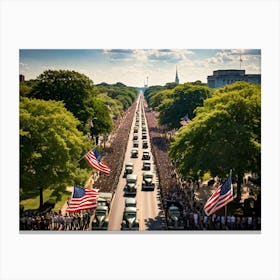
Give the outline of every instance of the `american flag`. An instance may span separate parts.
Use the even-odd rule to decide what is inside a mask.
[[[101,162],[101,158],[97,151],[95,149],[87,153],[85,157],[89,165],[93,168],[102,173],[109,174],[110,172],[110,168],[105,164]]]
[[[98,207],[97,206],[97,200],[99,196],[99,190],[97,189],[89,189],[76,186],[74,186],[73,194],[71,199],[66,210],[68,212],[78,212],[82,210],[87,210]]]
[[[233,193],[231,176],[229,176],[226,181],[217,188],[217,189],[207,201],[204,207],[204,210],[207,216],[208,216],[215,213],[231,201],[233,200]]]

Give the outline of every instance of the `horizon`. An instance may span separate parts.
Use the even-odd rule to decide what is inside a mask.
[[[261,74],[261,49],[71,49],[21,49],[19,52],[19,74],[24,75],[26,80],[35,79],[46,70],[66,70],[75,71],[84,74],[92,80],[95,85],[102,83],[113,84],[120,82],[128,86],[142,88],[148,82],[148,86],[161,85],[174,82],[177,68],[180,84],[199,80],[203,83],[207,83],[207,76],[213,75],[213,71],[220,70],[245,70],[245,74]]]

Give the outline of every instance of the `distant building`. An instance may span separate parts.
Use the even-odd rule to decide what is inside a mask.
[[[25,76],[21,74],[19,76],[19,80],[20,82],[24,82],[25,80]]]
[[[228,84],[231,84],[237,81],[243,81],[256,84],[261,84],[261,74],[245,74],[245,70],[236,70],[233,69],[229,70],[219,70],[213,71],[213,75],[211,76],[207,76],[207,83],[210,88],[217,88],[222,87]]]
[[[177,68],[176,66],[176,70],[175,83],[178,84],[179,84],[179,81]]]

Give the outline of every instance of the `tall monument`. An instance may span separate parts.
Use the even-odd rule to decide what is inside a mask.
[[[178,84],[179,84],[179,80],[178,75],[177,67],[176,65],[176,70],[175,83]]]

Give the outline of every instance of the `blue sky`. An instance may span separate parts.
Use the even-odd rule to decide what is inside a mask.
[[[73,49],[48,49],[44,50],[26,49],[19,52],[19,68],[20,74],[24,74],[26,79],[33,79],[48,69],[56,70],[60,69],[77,71],[86,75],[96,84],[103,82],[110,83],[121,82],[130,86],[143,86],[148,76],[149,85],[163,85],[168,82],[174,82],[176,68],[177,66],[180,83],[189,82],[200,80],[207,83],[207,76],[212,74],[214,70],[225,69],[240,69],[240,54],[242,59],[241,69],[245,69],[247,74],[261,74],[261,51],[258,49]]]

